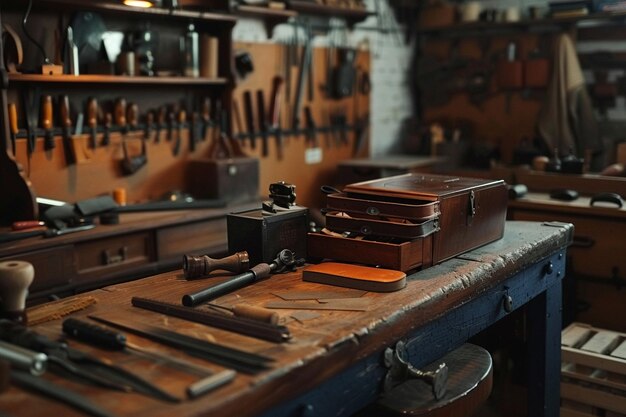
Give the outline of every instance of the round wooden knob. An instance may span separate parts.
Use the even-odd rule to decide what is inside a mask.
[[[24,261],[13,260],[9,261],[0,262],[0,297],[2,304],[3,315],[14,320],[21,321],[25,321],[24,311],[26,298],[28,293],[28,289],[34,278],[35,271],[33,265]]]

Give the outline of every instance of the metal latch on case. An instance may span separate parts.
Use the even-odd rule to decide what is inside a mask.
[[[472,189],[469,194],[469,203],[467,219],[467,224],[471,226],[473,218],[476,214],[476,208],[475,193]]]

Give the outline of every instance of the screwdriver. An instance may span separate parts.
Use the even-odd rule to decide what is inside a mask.
[[[132,344],[128,342],[124,334],[109,329],[99,325],[90,323],[73,318],[67,318],[62,325],[63,332],[77,339],[95,346],[112,350],[118,350],[130,352],[159,361],[164,362],[181,370],[206,377],[188,386],[186,391],[189,397],[194,398],[233,380],[236,375],[234,370],[228,369],[215,373],[210,369],[187,361],[183,359],[177,358]]]
[[[90,145],[94,150],[97,146],[97,120],[98,106],[97,99],[93,97],[88,99],[87,106],[87,124],[91,131],[91,140]]]
[[[52,105],[52,99],[50,95],[45,95],[41,97],[41,127],[45,130],[44,143],[44,150],[50,150],[55,148],[55,143],[53,134]]]
[[[14,156],[16,151],[15,146],[18,131],[19,131],[18,125],[17,112],[16,103],[9,103],[8,107],[9,119],[10,131],[11,137],[12,149]]]

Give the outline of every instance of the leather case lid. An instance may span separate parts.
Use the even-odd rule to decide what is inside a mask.
[[[383,197],[372,195],[366,195],[352,194],[349,196],[344,193],[336,193],[327,195],[327,208],[338,211],[365,214],[371,216],[394,217],[416,220],[427,220],[440,214],[439,205],[439,201],[425,201]]]
[[[372,194],[411,199],[416,199],[432,201],[476,189],[496,186],[505,183],[501,180],[490,180],[452,176],[435,175],[429,174],[408,173],[407,174],[352,184],[345,187],[344,191],[348,193],[355,193]]]
[[[346,287],[378,292],[387,292],[396,291],[406,286],[406,274],[401,271],[356,265],[332,262],[325,262],[319,264],[310,266],[305,269],[302,274],[304,281],[315,282]]]

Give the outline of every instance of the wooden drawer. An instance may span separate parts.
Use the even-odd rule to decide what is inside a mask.
[[[199,222],[177,226],[167,227],[157,231],[157,250],[160,263],[175,260],[182,262],[182,255],[187,254],[209,254],[224,253],[227,249],[227,230],[225,218],[220,218],[207,221]]]
[[[617,218],[603,217],[570,213],[563,214],[550,211],[537,211],[518,209],[509,209],[509,218],[513,220],[554,221],[570,222],[574,224],[575,228],[574,242],[567,251],[571,258],[570,272],[579,275],[608,278],[613,276],[616,271],[622,278],[626,276],[626,257],[617,255],[623,251],[623,243],[626,238],[626,221]]]
[[[74,251],[72,245],[65,245],[48,249],[26,252],[21,254],[8,257],[0,258],[0,261],[15,260],[20,260],[28,262],[32,264],[35,270],[35,277],[33,282],[29,288],[30,293],[41,291],[54,287],[68,284],[75,273],[76,267],[74,260]]]
[[[76,250],[75,255],[79,282],[77,284],[104,279],[148,264],[156,260],[150,232],[144,232],[117,236],[110,238],[100,239],[76,244]]]

